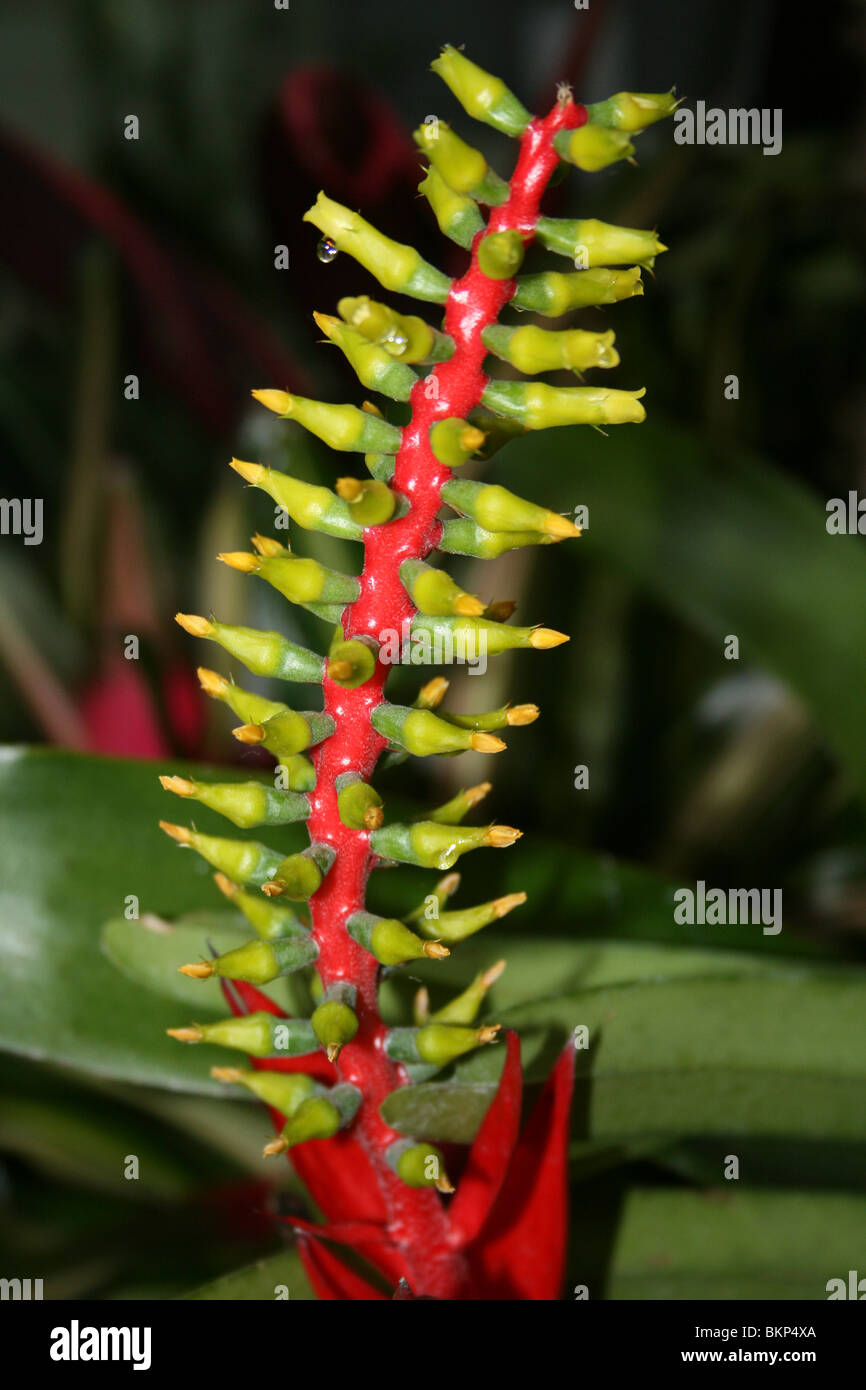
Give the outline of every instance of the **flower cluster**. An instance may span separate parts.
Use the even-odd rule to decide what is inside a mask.
[[[429,164],[421,187],[442,232],[470,254],[469,268],[455,281],[322,193],[305,216],[321,233],[320,260],[348,252],[389,291],[444,307],[438,327],[365,296],[340,300],[337,316],[316,314],[318,329],[344,353],[364,387],[410,407],[404,427],[390,423],[376,405],[329,404],[271,389],[253,392],[262,405],[340,450],[363,455],[369,477],[341,476],[333,488],[312,485],[255,462],[231,461],[245,482],[266,492],[297,526],[360,542],[365,556],[359,577],[340,574],[264,535],[253,537],[253,550],[220,556],[231,568],[259,577],[336,629],[325,657],[280,635],[178,614],[187,632],[214,641],[255,674],[322,686],[322,710],[295,710],[201,668],[201,686],[239,719],[234,736],[277,759],[275,782],[213,783],[175,776],[162,778],[166,790],[209,806],[243,829],[306,822],[309,846],[285,858],[262,842],[213,836],[165,822],[165,831],[214,866],[217,885],[251,923],[256,938],[221,957],[182,967],[188,976],[221,978],[232,1016],[171,1031],[182,1043],[211,1042],[247,1054],[251,1065],[214,1068],[217,1078],[252,1090],[270,1109],[278,1135],[265,1152],[290,1154],[327,1224],[292,1219],[309,1275],[321,1298],[368,1299],[386,1296],[339,1257],[337,1246],[349,1247],[405,1297],[542,1299],[558,1297],[565,1251],[566,1150],[573,1053],[564,1052],[522,1132],[520,1049],[515,1035],[476,1021],[501,961],[436,1013],[421,996],[413,1026],[386,1027],[377,1005],[380,971],[423,958],[437,960],[526,899],[516,892],[467,909],[445,907],[460,881],[452,866],[469,850],[512,846],[521,832],[500,824],[463,825],[490,785],[469,787],[421,821],[390,822],[371,780],[379,758],[501,752],[501,733],[534,721],[536,705],[510,705],[472,715],[447,713],[443,677],[424,683],[411,707],[390,703],[384,691],[391,664],[407,646],[412,665],[455,650],[492,656],[513,648],[551,649],[568,638],[543,626],[511,626],[509,605],[487,604],[427,561],[434,551],[479,558],[580,535],[570,520],[499,486],[460,477],[460,466],[519,433],[570,424],[601,426],[643,420],[642,391],[488,378],[483,368],[490,353],[523,374],[610,368],[619,362],[611,333],[499,324],[507,304],[552,317],[642,293],[641,271],[664,249],[653,231],[541,216],[540,197],[562,161],[592,172],[633,154],[631,136],[675,109],[672,95],[621,95],[583,107],[562,87],[548,116],[533,119],[503,83],[448,46],[432,65],[469,114],[520,142],[516,166],[508,182],[442,120],[428,118],[415,137]],[[505,1061],[499,1088],[453,1186],[444,1154],[421,1134],[406,1136],[389,1127],[379,1109],[394,1089],[429,1079],[471,1050],[504,1041]],[[390,920],[367,911],[364,890],[371,870],[393,862],[447,871],[424,907]],[[304,967],[311,972],[316,1005],[310,1018],[285,1017],[258,987]],[[518,275],[532,241],[568,258],[575,269]]]

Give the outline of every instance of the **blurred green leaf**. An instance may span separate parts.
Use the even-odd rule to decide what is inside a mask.
[[[578,1024],[589,1028],[590,1048],[578,1051],[573,1120],[573,1135],[582,1140],[608,1140],[661,1134],[686,1135],[727,1132],[805,1136],[841,1140],[862,1139],[866,1133],[866,981],[861,976],[784,978],[770,975],[629,983],[584,991],[519,1006],[500,1015],[501,1023],[520,1032],[524,1072],[530,1081],[542,1080],[567,1037]],[[387,1122],[402,1132],[452,1142],[470,1142],[493,1096],[503,1062],[503,1049],[487,1047],[457,1064],[454,1081],[421,1084],[392,1093],[381,1107]]]
[[[614,1242],[604,1297],[616,1299],[800,1299],[825,1300],[827,1280],[846,1276],[854,1251],[862,1249],[866,1240],[866,1199],[838,1194],[736,1190],[731,1186],[703,1194],[682,1190],[633,1190],[625,1198]],[[585,1229],[595,1220],[591,1209],[574,1213]],[[602,1296],[598,1287],[589,1287],[590,1298]],[[580,1281],[579,1255],[575,1278]]]
[[[88,757],[50,750],[6,749],[0,757],[0,947],[5,993],[0,1030],[0,1046],[7,1050],[131,1082],[212,1094],[226,1094],[208,1075],[210,1065],[226,1059],[216,1047],[184,1048],[165,1036],[166,1028],[188,1021],[187,1007],[163,999],[121,974],[99,948],[102,923],[124,912],[127,895],[138,896],[141,912],[169,918],[201,908],[217,908],[222,903],[205,862],[172,844],[158,828],[158,819],[175,811],[157,783],[157,769],[149,763]],[[302,844],[295,828],[268,832],[268,842],[287,851]],[[226,834],[225,822],[197,805],[195,820],[200,829]],[[204,999],[195,1011],[205,1018],[225,1009]],[[188,773],[189,763],[158,768]],[[237,770],[219,769],[220,778],[238,777]]]
[[[289,1301],[316,1301],[316,1296],[307,1278],[296,1250],[287,1250],[226,1275],[182,1297],[186,1300],[196,1301],[209,1300],[228,1301],[275,1300],[275,1290],[282,1285],[288,1289]]]
[[[717,459],[693,437],[667,422],[651,419],[637,429],[612,429],[609,436],[575,428],[550,430],[543,438],[518,439],[503,450],[500,483],[524,488],[528,471],[549,506],[589,506],[590,523],[581,542],[558,550],[578,562],[583,547],[604,555],[717,645],[721,666],[725,636],[739,636],[741,658],[775,672],[801,696],[862,796],[866,796],[866,732],[861,695],[866,685],[866,549],[859,537],[828,535],[823,503],[765,461],[728,447]]]

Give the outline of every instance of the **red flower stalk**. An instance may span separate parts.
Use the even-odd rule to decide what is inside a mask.
[[[466,274],[451,282],[411,248],[389,241],[357,215],[322,195],[306,216],[323,234],[320,259],[347,250],[388,289],[445,306],[441,329],[364,298],[340,301],[338,318],[316,315],[318,326],[344,351],[364,386],[409,404],[409,419],[400,430],[374,408],[330,405],[271,390],[254,392],[262,403],[340,449],[364,453],[371,479],[340,478],[335,493],[237,459],[232,466],[301,526],[362,541],[365,561],[359,579],[340,575],[259,535],[255,553],[222,555],[233,568],[255,573],[338,628],[326,660],[281,637],[179,614],[185,629],[218,642],[256,673],[322,684],[323,711],[300,713],[202,670],[202,685],[244,721],[234,734],[278,757],[276,784],[215,784],[164,777],[166,789],[210,805],[242,827],[306,820],[310,847],[285,859],[262,843],[219,838],[163,823],[167,832],[215,865],[219,884],[258,930],[258,939],[212,961],[182,967],[189,975],[221,977],[235,1017],[171,1031],[180,1041],[219,1043],[251,1054],[254,1069],[216,1068],[220,1079],[245,1085],[269,1105],[279,1136],[265,1152],[287,1151],[326,1219],[324,1227],[293,1219],[307,1271],[321,1298],[384,1297],[340,1260],[339,1245],[350,1247],[407,1297],[548,1299],[557,1297],[565,1255],[566,1149],[573,1052],[562,1055],[523,1133],[519,1133],[522,1081],[517,1038],[506,1035],[503,1077],[454,1190],[442,1154],[424,1135],[405,1137],[386,1124],[380,1107],[396,1089],[430,1077],[475,1047],[497,1041],[498,1025],[474,1025],[494,967],[447,1007],[409,1027],[387,1027],[378,1010],[379,971],[420,957],[444,958],[455,943],[525,900],[517,893],[473,909],[442,910],[458,876],[443,879],[425,910],[386,920],[365,911],[365,888],[371,870],[389,860],[448,870],[469,848],[509,846],[521,833],[506,826],[461,826],[488,786],[467,789],[424,822],[387,824],[371,780],[380,757],[501,750],[495,731],[533,721],[536,706],[516,706],[473,716],[435,713],[448,683],[429,681],[411,709],[387,702],[384,684],[394,660],[449,661],[456,646],[468,660],[516,647],[551,648],[568,638],[543,627],[519,628],[424,562],[433,550],[482,557],[580,534],[569,520],[497,487],[458,478],[455,471],[482,446],[526,430],[571,423],[609,424],[643,419],[640,392],[490,380],[483,368],[490,352],[526,373],[616,365],[613,335],[502,325],[497,318],[509,302],[551,315],[640,293],[640,268],[664,249],[652,232],[541,217],[540,197],[561,159],[594,170],[632,153],[629,135],[674,109],[672,97],[622,94],[588,109],[562,88],[548,116],[534,120],[500,82],[448,47],[433,65],[469,113],[520,140],[516,168],[507,183],[441,121],[427,121],[415,137],[431,164],[422,186],[442,230],[471,254]],[[257,987],[293,970],[313,968],[318,1002],[310,1019],[286,1019]],[[573,260],[575,271],[516,277],[526,248],[533,239]],[[443,503],[459,516],[440,521]],[[409,364],[429,363],[422,377]]]

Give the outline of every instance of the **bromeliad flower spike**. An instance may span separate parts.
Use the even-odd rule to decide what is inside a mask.
[[[201,685],[240,720],[234,736],[277,757],[274,786],[162,778],[166,790],[214,808],[243,830],[305,820],[310,846],[285,858],[261,842],[211,836],[165,822],[163,828],[214,866],[218,885],[253,925],[256,939],[212,961],[182,967],[189,976],[220,976],[232,1017],[171,1031],[182,1042],[208,1041],[247,1054],[252,1065],[215,1068],[217,1078],[252,1090],[269,1107],[278,1135],[265,1152],[290,1155],[327,1224],[292,1219],[309,1277],[322,1299],[373,1299],[387,1296],[342,1258],[349,1248],[403,1297],[555,1299],[559,1294],[565,1252],[567,1139],[573,1051],[563,1053],[522,1132],[518,1039],[476,1019],[501,961],[436,1014],[421,999],[415,1026],[388,1028],[377,1007],[380,972],[417,959],[444,959],[466,937],[523,903],[525,894],[508,894],[477,907],[444,909],[459,877],[449,871],[431,896],[439,915],[409,909],[402,921],[374,916],[364,904],[370,870],[394,862],[447,871],[470,849],[511,847],[521,832],[503,824],[463,825],[490,785],[473,786],[414,824],[388,821],[371,781],[379,758],[502,751],[500,733],[532,721],[539,711],[526,703],[468,717],[441,708],[448,681],[430,679],[409,708],[389,702],[384,692],[396,634],[407,634],[413,663],[522,648],[543,652],[568,639],[547,627],[508,625],[509,605],[485,603],[427,561],[434,551],[481,558],[580,535],[572,522],[499,486],[460,478],[461,464],[517,433],[570,424],[602,426],[643,420],[642,391],[492,379],[483,370],[489,353],[525,374],[616,366],[613,334],[498,323],[508,303],[548,317],[641,294],[641,273],[664,249],[654,232],[541,216],[540,196],[562,161],[592,172],[633,154],[631,137],[675,109],[674,96],[621,93],[593,106],[578,105],[564,86],[547,116],[533,119],[504,84],[447,46],[432,66],[469,114],[519,142],[515,171],[508,182],[443,121],[428,118],[415,137],[429,165],[421,186],[442,232],[470,254],[468,269],[455,281],[323,193],[304,218],[320,231],[319,259],[348,252],[391,292],[445,307],[436,325],[363,296],[340,301],[337,316],[315,315],[319,329],[346,355],[364,388],[409,405],[409,423],[398,429],[372,404],[327,404],[270,389],[253,392],[261,404],[340,450],[363,454],[370,477],[339,476],[333,489],[308,484],[255,462],[231,461],[245,482],[264,490],[297,526],[355,540],[364,547],[360,578],[336,573],[265,536],[255,536],[252,552],[221,555],[231,567],[260,577],[337,629],[324,657],[281,636],[179,614],[186,631],[216,641],[255,674],[323,686],[323,710],[299,712],[201,669]],[[431,1079],[473,1048],[504,1046],[502,1081],[453,1187],[443,1155],[423,1134],[405,1136],[388,1127],[379,1109],[394,1089]],[[310,1018],[285,1018],[258,986],[304,967],[313,971],[315,1007]],[[520,276],[523,254],[534,239],[577,268]]]

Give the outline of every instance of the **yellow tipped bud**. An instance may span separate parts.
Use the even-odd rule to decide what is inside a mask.
[[[262,464],[248,462],[232,458],[230,461],[230,467],[235,471],[246,481],[252,485],[257,485],[267,470]]]
[[[550,512],[544,517],[543,528],[546,533],[560,539],[579,537],[582,530],[566,517],[554,512]]]
[[[238,571],[245,573],[255,573],[260,567],[260,560],[256,555],[245,552],[225,552],[217,554],[217,559],[221,562]]]
[[[486,606],[480,599],[473,595],[469,594],[461,594],[454,602],[453,608],[455,613],[461,616],[481,616],[485,611]]]
[[[527,894],[521,891],[506,895],[494,900],[492,905],[494,912],[494,916],[498,919],[506,915],[519,906],[526,902],[527,898]]]
[[[268,881],[261,886],[262,893],[269,898],[279,897],[283,895],[285,891],[284,887],[281,883],[274,881]]]
[[[202,690],[211,697],[221,699],[228,691],[230,682],[218,673],[208,668],[198,667],[197,674]]]
[[[381,409],[372,401],[366,400],[362,402],[361,410],[368,414],[380,419],[385,419],[384,415]]]
[[[530,639],[530,646],[535,649],[542,650],[550,649],[569,641],[569,636],[551,629],[541,627],[533,630]]]
[[[332,1043],[326,1046],[326,1054],[329,1062],[335,1064],[337,1061],[342,1050],[342,1043]]]
[[[431,941],[425,943],[423,949],[425,956],[432,959],[444,959],[450,956],[450,950],[439,941]]]
[[[354,673],[354,666],[350,661],[338,659],[328,662],[328,673],[331,679],[338,682],[350,679]]]
[[[470,744],[472,749],[478,752],[492,754],[503,751],[506,747],[504,741],[487,732],[476,732],[471,735]]]
[[[274,538],[267,537],[257,533],[251,539],[254,549],[262,556],[271,558],[288,553],[285,547],[279,541]]]
[[[178,613],[175,616],[175,621],[187,632],[191,635],[199,637],[206,637],[210,635],[212,628],[211,622],[202,616]]]
[[[195,784],[189,780],[178,776],[159,776],[160,783],[164,789],[182,797],[192,797],[195,793]]]
[[[425,683],[419,692],[415,703],[419,707],[434,709],[441,703],[449,687],[449,682],[445,677],[438,676]]]
[[[193,838],[192,833],[187,827],[174,824],[160,820],[159,827],[168,835],[173,839],[182,845],[187,845],[191,844]]]
[[[384,813],[381,806],[371,805],[364,810],[362,819],[365,829],[370,830],[378,829],[384,823]]]
[[[539,716],[538,706],[534,704],[522,704],[510,708],[507,712],[506,718],[509,726],[518,727],[527,725],[536,721]]]
[[[187,964],[179,967],[179,972],[190,978],[199,979],[206,979],[211,977],[214,973],[212,966],[206,962]]]
[[[497,1038],[497,1036],[501,1029],[501,1024],[485,1025],[478,1030],[477,1039],[480,1045],[488,1044],[494,1042]]]
[[[480,985],[487,991],[499,979],[506,969],[506,961],[502,958],[481,974],[480,981]]]
[[[470,809],[481,802],[489,793],[492,788],[492,783],[486,781],[465,790],[464,795]],[[447,880],[454,878],[460,878],[458,874],[446,876]],[[445,883],[446,879],[441,882]]]
[[[262,1150],[263,1157],[272,1157],[280,1155],[288,1150],[290,1146],[287,1140],[283,1136],[279,1136],[268,1143]]]
[[[356,478],[348,476],[336,479],[335,490],[339,496],[349,503],[355,501],[363,494],[364,488],[362,482]]]
[[[212,1078],[227,1084],[236,1084],[240,1082],[244,1074],[241,1068],[213,1066],[210,1070],[210,1074]]]
[[[261,724],[249,723],[232,729],[232,735],[240,742],[248,746],[257,746],[264,742],[267,737],[267,732]]]
[[[276,414],[281,415],[287,415],[291,408],[292,399],[290,393],[277,389],[256,389],[251,392],[252,396],[261,404]]]
[[[199,1043],[203,1038],[202,1030],[196,1025],[191,1026],[166,1030],[167,1035],[179,1041],[190,1044]]]
[[[494,825],[489,828],[486,838],[486,843],[491,847],[499,848],[508,847],[522,837],[523,832],[512,827],[501,825]]]
[[[448,1178],[446,1173],[442,1170],[440,1170],[439,1178],[435,1179],[434,1185],[437,1191],[444,1195],[448,1195],[453,1194],[456,1190]]]

